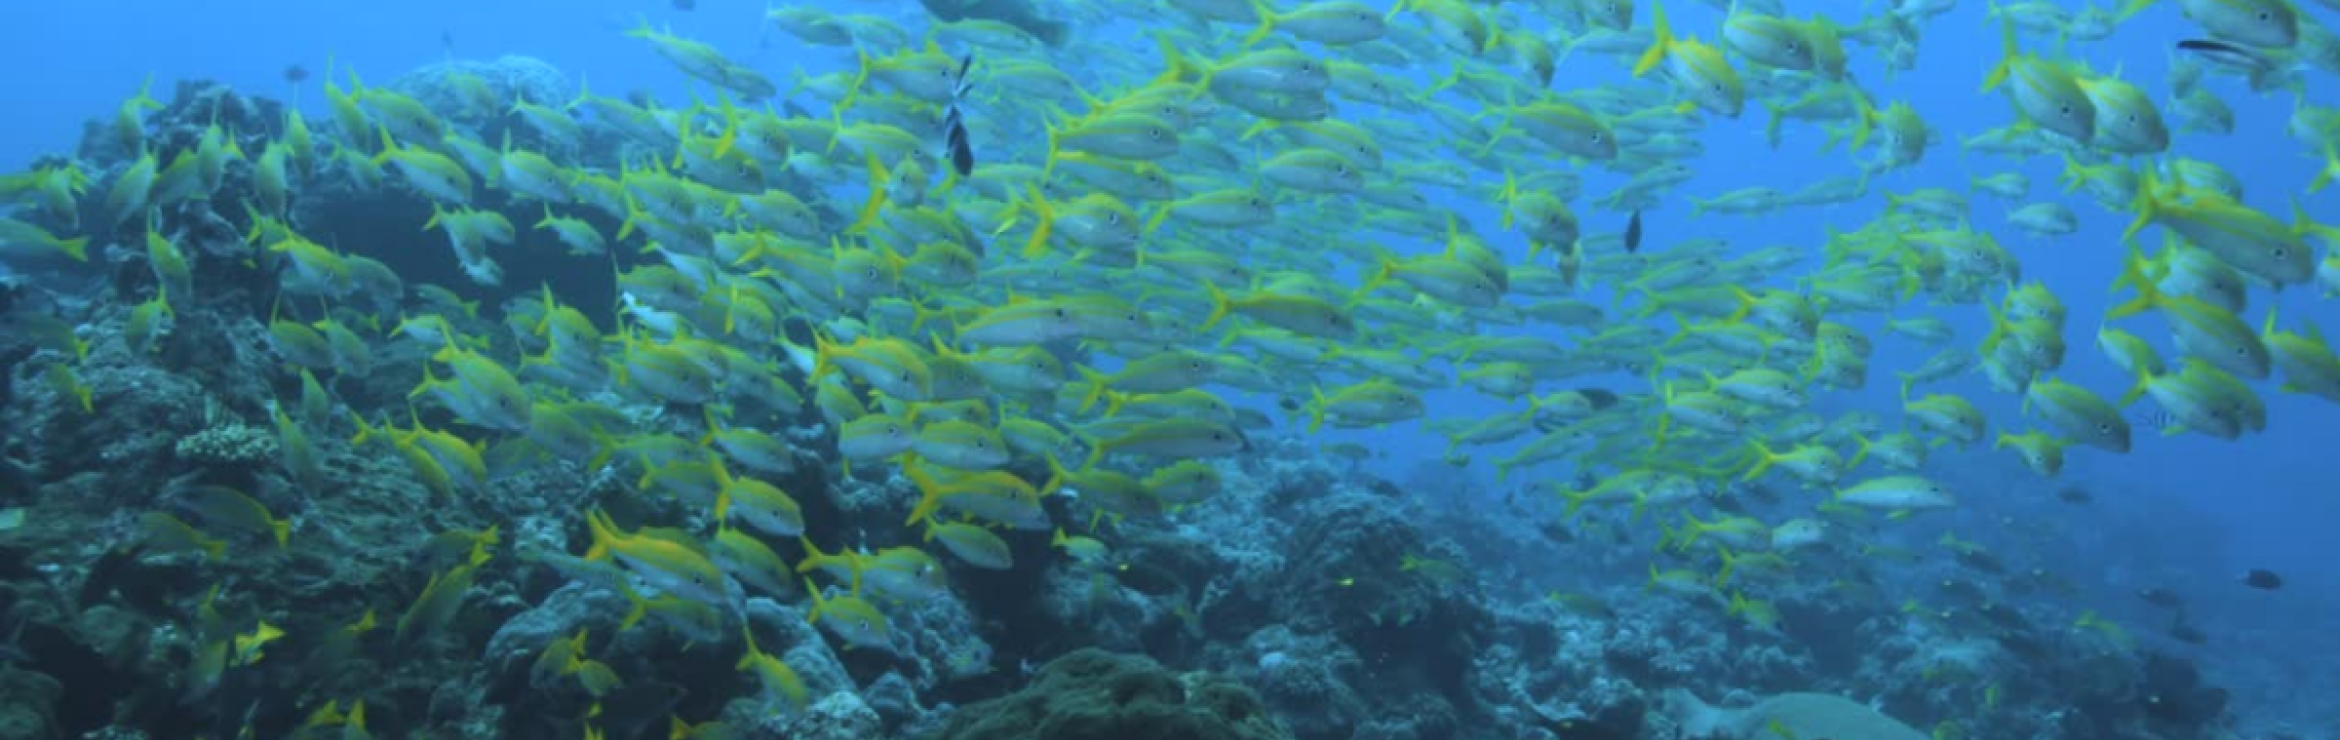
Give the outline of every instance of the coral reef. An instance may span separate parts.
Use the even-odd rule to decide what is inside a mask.
[[[1146,658],[1084,648],[1064,655],[1041,667],[1026,687],[1012,694],[960,708],[940,731],[927,740],[1273,740],[1286,737],[1248,689],[1207,673],[1178,674]]]
[[[924,327],[967,323],[960,300],[894,291],[816,323],[808,317],[854,280],[941,268],[858,243],[900,212],[943,224],[910,245],[992,248],[933,192],[871,192],[866,205],[820,196],[839,150],[875,170],[910,165],[862,153],[919,136],[758,108],[752,71],[708,65],[727,91],[682,109],[582,94],[551,64],[514,56],[433,64],[377,87],[337,74],[335,119],[304,122],[279,102],[192,80],[136,113],[137,147],[111,121],[92,122],[75,154],[34,163],[82,168],[100,186],[129,178],[144,154],[231,150],[208,189],[122,219],[91,197],[76,205],[95,252],[88,265],[32,265],[0,286],[0,518],[0,589],[0,739],[69,737],[717,738],[1004,740],[1901,740],[1946,736],[2169,740],[2215,736],[2234,722],[2234,699],[2188,658],[2141,648],[2103,621],[2076,618],[2050,579],[1980,557],[1974,542],[1942,547],[1839,510],[1864,540],[1775,547],[1769,534],[1731,539],[1724,520],[1807,512],[1786,493],[1711,483],[1594,502],[1592,487],[1633,457],[1588,455],[1578,480],[1481,489],[1460,457],[1392,475],[1386,451],[1298,432],[1328,403],[1247,392],[1269,413],[1217,399],[1242,445],[1144,454],[1107,445],[1134,397],[1087,373],[1047,395],[940,388],[970,376],[1095,359],[1111,341],[1034,340],[1009,362],[934,338],[880,345],[893,311]],[[1040,427],[1061,438],[992,461],[993,439],[849,439],[856,421]],[[1212,485],[1173,500],[1090,477],[1151,454]],[[455,218],[504,219],[495,285],[445,253]],[[514,151],[554,156],[575,201],[540,202],[511,188]],[[438,176],[490,184],[461,199],[433,196],[388,169],[400,152],[449,160]],[[631,242],[563,260],[556,215],[599,234],[678,245],[653,257]],[[299,129],[317,140],[274,209],[265,152],[290,150]],[[738,230],[758,197],[823,238]],[[938,485],[932,460],[956,451],[989,466]],[[758,335],[756,291],[799,308]],[[1014,201],[985,216],[1058,218],[1057,206]],[[870,370],[900,356],[935,358],[927,376]],[[156,268],[158,241],[186,253],[184,278]],[[763,173],[733,190],[697,182],[753,170]],[[1377,357],[1376,381],[1424,368]],[[724,290],[698,282],[740,267]],[[1071,414],[1102,401],[1114,419]]]

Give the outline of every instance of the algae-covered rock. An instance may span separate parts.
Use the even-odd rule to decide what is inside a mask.
[[[1366,673],[1364,661],[1347,646],[1326,635],[1302,635],[1280,625],[1257,631],[1245,643],[1252,658],[1248,667],[1234,668],[1235,673],[1256,689],[1294,736],[1304,740],[1350,738],[1359,724],[1371,715],[1373,708],[1355,687],[1356,678]]]
[[[856,694],[849,692],[836,692],[817,701],[787,723],[785,736],[802,740],[873,740],[882,737],[882,721],[878,714]]]
[[[1666,709],[1688,739],[1755,740],[1780,737],[1805,738],[1860,738],[1864,740],[1927,740],[1928,735],[1860,703],[1834,695],[1811,693],[1788,693],[1769,697],[1748,708],[1733,709],[1710,706],[1688,691],[1676,689],[1666,694]]]
[[[278,444],[272,431],[241,424],[230,423],[209,428],[182,438],[175,444],[174,453],[179,460],[199,465],[223,467],[256,467],[273,461],[278,453]]]
[[[1041,669],[1025,689],[1000,698],[969,705],[954,715],[934,740],[1278,740],[1287,737],[1247,688],[1211,674],[1175,674],[1146,657],[1118,655],[1086,648],[1062,656]]]
[[[37,740],[54,736],[54,705],[63,692],[58,682],[43,674],[19,670],[0,670],[0,740]]]

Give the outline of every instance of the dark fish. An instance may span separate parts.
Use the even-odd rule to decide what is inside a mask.
[[[2206,634],[2189,624],[2181,615],[2173,623],[2168,631],[2170,637],[2186,644],[2197,645],[2205,644],[2207,640]]]
[[[951,102],[946,111],[944,124],[946,150],[954,170],[961,178],[970,176],[975,165],[975,161],[964,122],[960,104],[971,85],[971,69],[973,58],[971,53],[962,58],[957,73]]]
[[[1636,253],[1641,240],[1642,231],[1641,212],[1637,209],[1632,212],[1625,232],[1623,242],[1627,253]]]
[[[2263,57],[2252,50],[2218,41],[2207,39],[2188,39],[2177,42],[2176,48],[2214,64],[2235,69],[2248,71],[2269,69],[2272,65]]]
[[[1575,533],[1569,529],[1565,522],[1558,520],[1548,520],[1537,524],[1538,532],[1549,541],[1564,544],[1575,542],[1576,538]],[[1516,500],[1517,491],[1506,493],[1506,502],[1510,503]]]
[[[1725,491],[1726,495],[1715,496],[1711,501],[1718,515],[1748,515],[1754,512],[1747,505],[1751,502],[1743,500],[1752,496],[1745,497],[1739,496],[1737,491],[1730,490],[1726,487]]]
[[[2002,630],[2013,632],[2025,632],[2030,630],[2031,626],[2020,610],[2000,603],[1983,603],[1974,609],[1974,613],[1990,624]]]
[[[1594,410],[1604,410],[1614,406],[1618,403],[1619,397],[1615,392],[1603,389],[1591,388],[1583,388],[1576,391],[1589,402]]]
[[[681,11],[689,11],[694,10],[697,6],[696,0],[672,0],[672,7]]]
[[[962,177],[970,176],[975,165],[975,160],[964,127],[956,125],[957,115],[951,115],[953,124],[946,134],[946,144],[953,169]]]
[[[2150,587],[2137,590],[2137,596],[2148,603],[2165,608],[2180,609],[2184,607],[2184,600],[2177,595],[2165,589],[2154,587]]]
[[[1302,404],[1296,400],[1290,397],[1286,397],[1278,399],[1278,407],[1288,411],[1297,411],[1302,408]]]
[[[283,76],[286,81],[290,83],[300,83],[305,81],[310,78],[310,73],[303,66],[295,64],[287,66],[283,72]]]
[[[2007,572],[2003,562],[1990,553],[1978,550],[1967,550],[1957,552],[1954,557],[1957,562],[1972,569],[1994,574],[2003,574]]]
[[[2091,503],[2093,499],[2091,494],[2084,489],[2068,486],[2058,490],[2056,495],[2058,499],[2066,503],[2080,505]]]
[[[2241,581],[2244,585],[2254,588],[2265,590],[2279,590],[2283,584],[2283,579],[2277,574],[2271,571],[2263,569],[2253,569],[2244,575]]]

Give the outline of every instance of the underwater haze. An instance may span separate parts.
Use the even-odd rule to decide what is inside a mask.
[[[2340,0],[952,0],[457,2],[28,3],[1,30],[0,311],[0,740],[78,737],[1558,740],[2340,739],[2340,577],[2333,570],[2340,362],[2319,327],[2340,319]]]

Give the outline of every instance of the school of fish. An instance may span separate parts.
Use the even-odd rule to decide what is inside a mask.
[[[1623,506],[1666,530],[1650,582],[1767,627],[1762,582],[1792,575],[1786,556],[1851,528],[1960,504],[1925,464],[1937,447],[1987,445],[2052,478],[2070,453],[2130,454],[2146,401],[2163,431],[2235,439],[2265,429],[2267,389],[2340,400],[2340,360],[2312,322],[2249,306],[2286,289],[2340,292],[2340,232],[2302,209],[2340,170],[2340,111],[2300,94],[2305,76],[2340,74],[2335,0],[2137,0],[2126,7],[2012,1],[1988,10],[2000,47],[1977,89],[2006,102],[2001,127],[1951,136],[1891,92],[1946,0],[1900,0],[1797,16],[1776,0],[1397,1],[1113,0],[1051,7],[1074,28],[1135,23],[1147,47],[1076,34],[1055,48],[997,20],[909,23],[783,3],[761,19],[783,43],[852,56],[845,72],[761,68],[646,23],[632,31],[642,64],[668,63],[698,91],[687,108],[579,91],[573,100],[518,99],[475,77],[450,76],[458,107],[436,107],[344,72],[321,76],[329,118],[288,117],[262,141],[213,125],[194,146],[161,151],[148,138],[146,93],[123,102],[109,129],[131,165],[95,173],[67,163],[0,179],[17,216],[0,218],[0,260],[87,261],[89,243],[138,244],[153,278],[130,315],[129,342],[148,347],[203,290],[190,266],[202,259],[163,218],[247,176],[254,198],[211,207],[241,232],[280,296],[258,320],[301,392],[272,411],[283,473],[306,486],[322,479],[314,439],[331,434],[395,457],[446,498],[539,464],[616,470],[635,495],[700,511],[688,521],[625,521],[592,510],[579,552],[523,554],[532,564],[622,593],[641,619],[711,643],[741,632],[745,594],[811,599],[811,619],[842,646],[890,651],[889,612],[950,594],[953,568],[1018,569],[1006,538],[1048,537],[1074,567],[1108,568],[1117,523],[1166,516],[1221,492],[1217,466],[1279,425],[1312,432],[1415,424],[1448,441],[1445,458],[1550,496],[1570,518],[1588,506]],[[412,241],[488,287],[517,259],[616,269],[617,306],[572,306],[550,287],[516,286],[500,316],[303,235],[294,203],[324,182],[407,194],[432,205]],[[2061,379],[2072,330],[2058,292],[2104,289],[2027,281],[2015,252],[1969,221],[1976,197],[2004,203],[2009,227],[2047,241],[2076,231],[2076,205],[2128,219],[2124,245],[2091,247],[2119,265],[2119,304],[2095,320],[2095,350],[2134,382],[2094,389]],[[1862,200],[1898,171],[1949,145],[2009,168],[1960,188],[1893,189],[1860,226],[1774,247],[1674,236],[1689,219],[1782,218]],[[834,447],[840,476],[908,479],[920,495],[895,542],[809,530],[798,497],[771,482],[817,460],[803,446]],[[1789,186],[1703,192],[1692,168],[1709,130],[1757,128],[1769,147],[1820,131],[1848,173]],[[2181,150],[2182,138],[2277,124],[2237,120],[2221,98],[2290,92],[2285,131],[2323,170],[2311,183],[2250,183]],[[280,547],[298,533],[251,494],[209,485],[184,491],[196,520],[146,513],[149,547],[221,558],[244,532]],[[494,528],[434,536],[440,570],[392,621],[401,645],[426,640],[454,616],[500,540]],[[2081,59],[2133,14],[2179,12],[2203,38],[2174,46],[2170,89],[2157,95]],[[410,379],[412,412],[341,412],[330,380],[387,371],[374,358],[396,342],[419,345],[430,359]],[[1864,393],[1878,332],[1939,350],[1920,366],[1894,367],[1900,416],[1816,411],[1828,397]],[[191,693],[254,661],[281,629],[206,620]],[[536,678],[601,692],[621,681],[578,634],[544,647]],[[1697,518],[1697,502],[1743,480],[1791,491],[1777,516]],[[93,414],[72,329],[31,324],[57,349],[43,377]],[[739,666],[788,704],[807,701],[801,678],[750,634]],[[1988,419],[1973,400],[1923,387],[1976,372],[2023,405],[2021,418]],[[1502,401],[1499,414],[1442,414],[1424,395],[1454,390]],[[2062,162],[2062,194],[2035,187],[2015,166],[2044,157]],[[364,730],[360,705],[322,709],[312,723]],[[567,254],[517,251],[522,228],[554,234]],[[368,610],[326,644],[345,649],[377,622]],[[1945,316],[1987,317],[1987,335],[1964,339]],[[1618,71],[1614,84],[1570,85],[1578,67]],[[785,425],[817,418],[819,440],[791,439]],[[1619,393],[1562,388],[1621,377]],[[1497,215],[1476,223],[1444,202]]]

